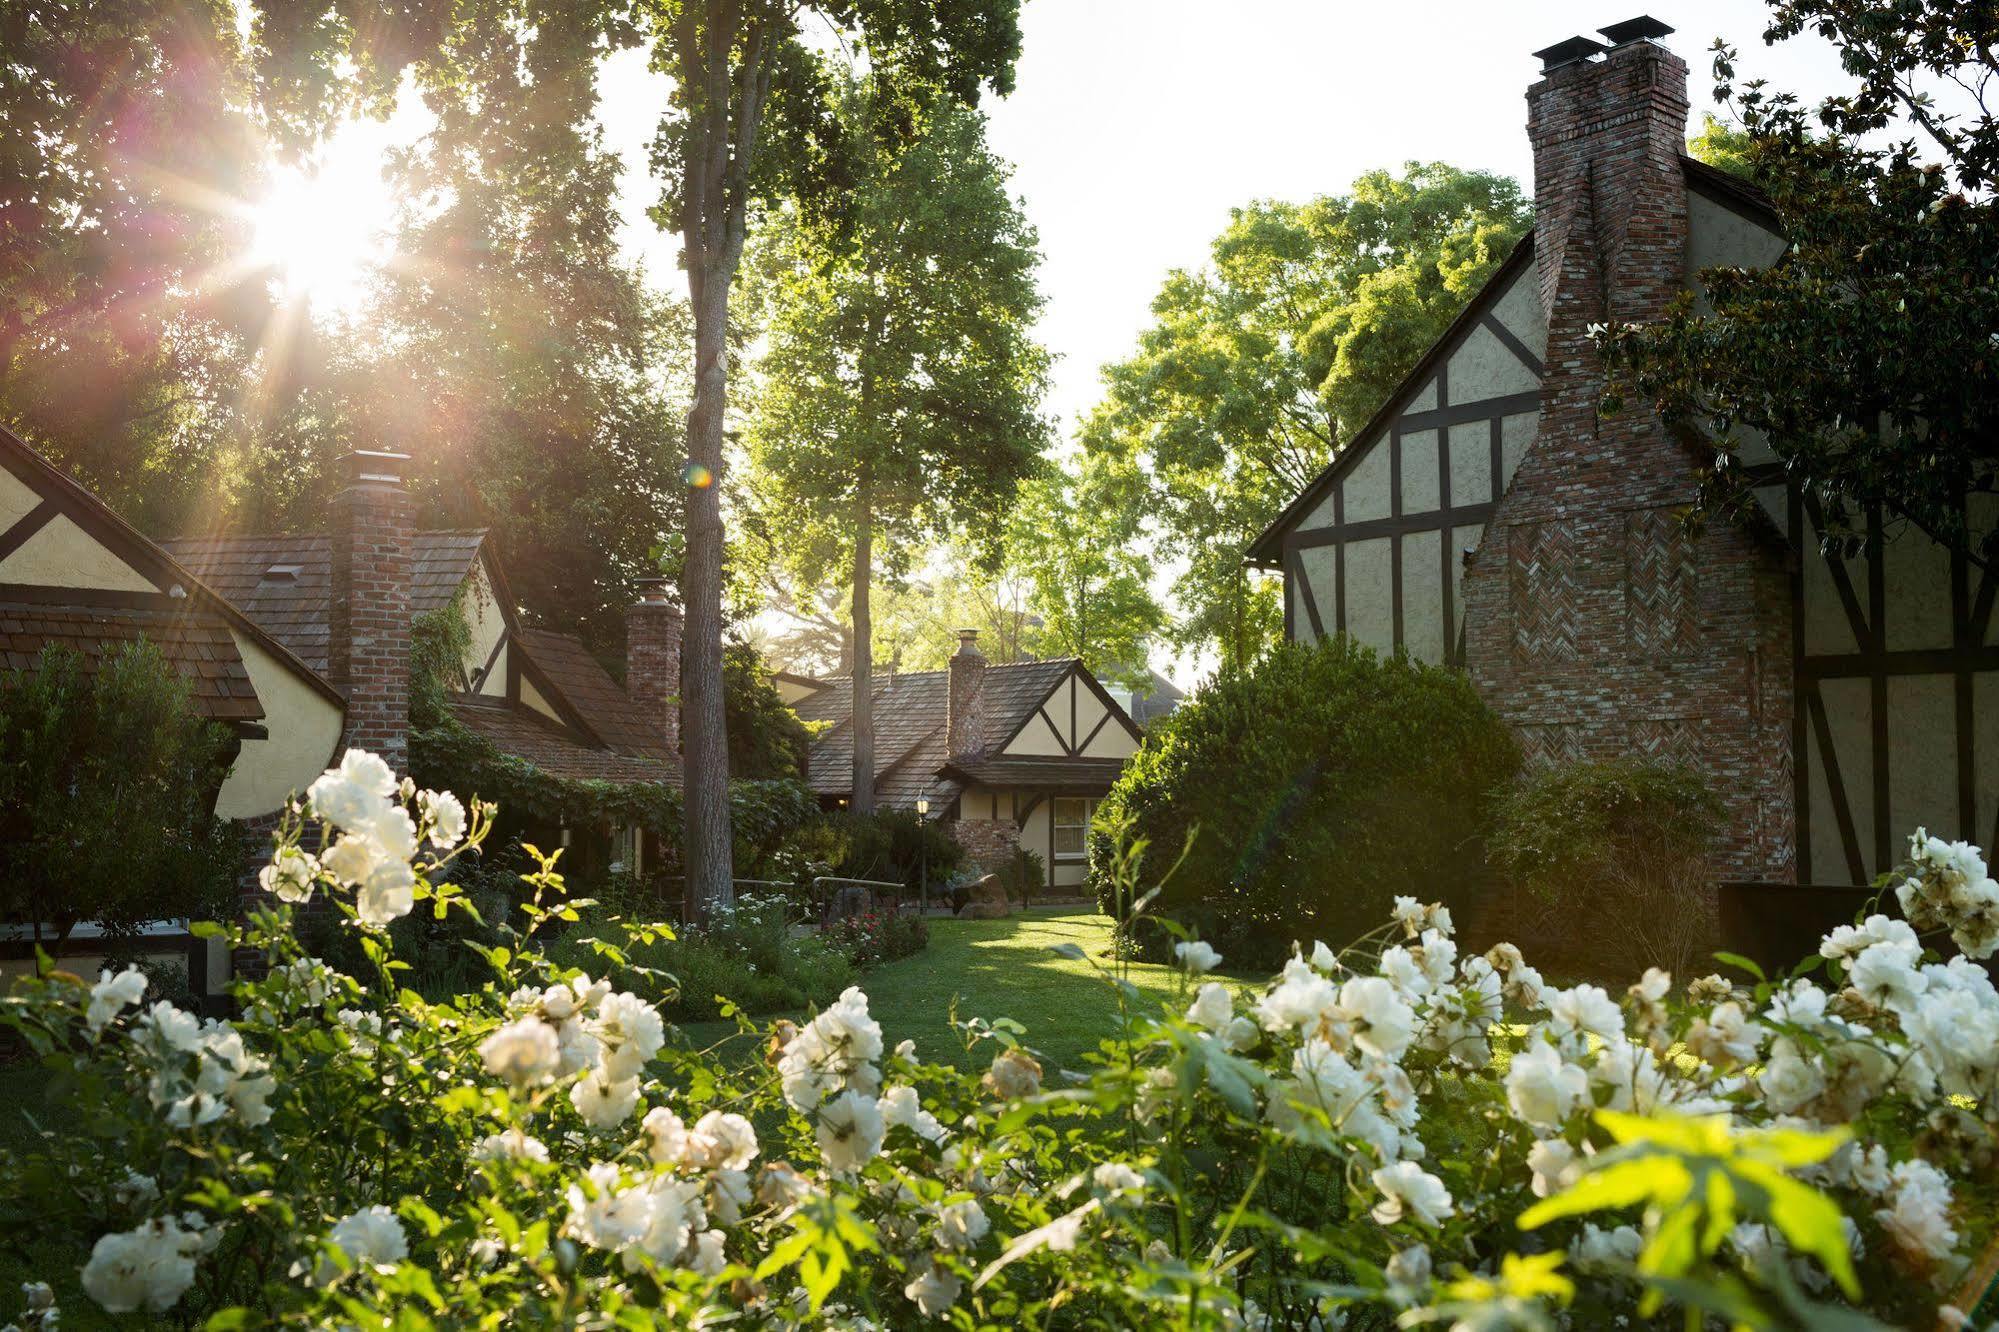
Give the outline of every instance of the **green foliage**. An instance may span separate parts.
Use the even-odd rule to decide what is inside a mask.
[[[1046,895],[1048,881],[1046,860],[1039,851],[1022,847],[1017,854],[995,870],[1011,901],[1018,902],[1027,900],[1036,895]],[[961,876],[959,888],[968,897],[969,879]],[[971,874],[978,873],[975,866]]]
[[[1774,43],[1809,29],[1836,47],[1854,88],[1813,105],[1737,75],[1737,51],[1718,43],[1714,63],[1716,94],[1740,124],[1739,160],[1773,201],[1788,250],[1767,269],[1716,268],[1701,275],[1705,301],[1688,295],[1662,323],[1605,330],[1602,346],[1612,374],[1607,411],[1634,399],[1657,406],[1672,427],[1713,437],[1716,460],[1703,495],[1703,513],[1732,516],[1753,512],[1742,454],[1768,443],[1792,484],[1804,490],[1815,527],[1831,550],[1848,553],[1871,541],[1869,510],[1885,506],[1884,537],[1911,527],[1984,557],[1999,549],[1999,509],[1962,500],[1999,486],[1999,377],[1993,374],[1991,332],[1999,323],[1999,125],[1982,102],[1955,113],[1931,91],[1983,85],[1993,74],[1990,8],[1929,0],[1874,6],[1839,0],[1774,0],[1765,40]]]
[[[835,570],[847,570],[859,646],[872,647],[869,599],[878,568],[895,579],[931,541],[961,530],[990,545],[1000,537],[1000,517],[1049,438],[1038,409],[1049,359],[1031,335],[1040,304],[1035,235],[1007,190],[1006,169],[986,146],[983,117],[940,96],[910,108],[898,107],[896,91],[873,78],[855,78],[839,87],[832,104],[848,132],[851,187],[836,215],[827,219],[803,204],[779,213],[764,227],[750,262],[751,292],[767,331],[746,443],[762,530],[776,560],[804,586],[819,585]],[[871,779],[872,728],[866,688],[859,688],[853,724],[860,772]],[[909,134],[884,139],[880,123],[901,113],[915,117]],[[872,808],[872,787],[856,785],[854,805]],[[866,680],[872,658],[855,661],[855,679]]]
[[[804,725],[773,687],[760,654],[748,644],[733,641],[724,650],[724,669],[731,778],[738,780],[802,779],[811,738]]]
[[[858,1308],[878,1327],[1182,1327],[1188,1332],[1440,1325],[1545,1329],[1685,1316],[1757,1330],[1929,1326],[1990,1235],[1990,1129],[1956,1079],[1999,1077],[1988,1050],[1920,1022],[1921,1004],[1892,1000],[1863,1028],[1829,1012],[1804,973],[1697,999],[1650,979],[1622,994],[1552,991],[1518,953],[1459,957],[1442,910],[1412,905],[1339,952],[1315,948],[1262,990],[1100,958],[1102,931],[1075,920],[948,923],[962,977],[915,962],[881,973],[886,1004],[854,991],[808,1021],[759,1025],[719,1002],[733,1029],[702,1040],[660,1024],[653,1000],[706,981],[777,997],[748,979],[807,958],[782,904],[746,901],[690,936],[571,901],[551,858],[530,857],[522,897],[464,949],[485,971],[441,1001],[412,987],[398,924],[303,859],[333,832],[298,810],[278,830],[281,863],[300,865],[358,954],[357,976],[307,955],[289,902],[213,934],[268,958],[269,974],[237,982],[231,1019],[204,1023],[117,979],[44,972],[0,994],[0,1026],[39,1060],[49,1130],[0,1142],[0,1258],[6,1280],[48,1278],[69,1324],[140,1309],[189,1326],[524,1327],[684,1327],[730,1318],[776,1328],[842,1326]],[[465,840],[452,847],[428,792],[407,802],[425,842],[401,907],[445,921],[472,908],[452,873],[492,831],[492,806],[472,801]],[[1795,1118],[1773,1105],[1770,1069],[1800,1058],[1838,1077],[1815,1092],[1858,1106],[1828,1132],[1826,1101]],[[1990,987],[1891,942],[1890,977],[1948,988],[1960,1013],[1993,1018]],[[388,813],[363,800],[364,763],[325,792],[345,837],[373,837]],[[1058,1003],[1098,1040],[1059,1064],[1021,1020]],[[1135,847],[1116,854],[1119,895],[1142,917],[1153,902]],[[1876,968],[1835,947],[1813,962],[1833,993]],[[989,1004],[1013,995],[1027,1010],[965,1012],[961,978]],[[819,945],[824,971],[799,985],[838,984],[847,961]],[[1945,1085],[1906,1071],[1931,1056]]]
[[[1257,581],[1241,562],[1248,544],[1358,430],[1500,262],[1529,224],[1530,210],[1512,180],[1437,164],[1409,163],[1400,176],[1378,170],[1359,177],[1349,194],[1297,204],[1263,200],[1239,209],[1213,245],[1208,269],[1169,273],[1134,355],[1105,369],[1106,395],[1084,424],[1083,444],[1110,464],[1122,510],[1143,524],[1165,554],[1189,561],[1175,588],[1179,604],[1176,642],[1215,647],[1226,669],[1241,669],[1276,638],[1282,616],[1272,587]]]
[[[1637,1312],[1650,1317],[1670,1298],[1692,1311],[1701,1308],[1738,1325],[1860,1328],[1881,1326],[1849,1312],[1818,1305],[1805,1298],[1778,1263],[1744,1273],[1718,1252],[1741,1220],[1768,1225],[1797,1253],[1816,1257],[1850,1299],[1860,1293],[1838,1205],[1792,1174],[1825,1161],[1850,1135],[1845,1129],[1817,1132],[1787,1128],[1734,1130],[1727,1115],[1688,1119],[1665,1113],[1650,1117],[1599,1109],[1594,1117],[1618,1145],[1595,1156],[1573,1187],[1528,1209],[1518,1220],[1523,1229],[1535,1229],[1555,1219],[1646,1206],[1647,1232],[1635,1269],[1647,1288]]]
[[[1538,772],[1506,795],[1499,805],[1490,842],[1491,862],[1521,894],[1514,933],[1567,969],[1590,974],[1621,974],[1653,964],[1680,971],[1703,960],[1715,941],[1715,899],[1707,859],[1724,824],[1722,804],[1698,771],[1679,766],[1626,759],[1563,765]]]
[[[1141,683],[1150,678],[1147,663],[1149,643],[1167,627],[1165,612],[1149,589],[1155,562],[1142,545],[1140,515],[1122,502],[1102,457],[1085,454],[1071,466],[1049,468],[1025,487],[1011,522],[1007,558],[1032,583],[1029,604],[1042,621],[1036,636],[1042,657],[1078,657],[1099,679],[1112,683]]]
[[[685,305],[649,294],[617,248],[619,161],[601,140],[595,79],[605,49],[630,43],[630,22],[605,5],[483,0],[445,7],[273,4],[240,36],[235,5],[134,0],[84,5],[39,0],[9,9],[8,64],[36,73],[0,88],[0,129],[51,215],[9,214],[8,300],[0,305],[0,412],[146,532],[317,530],[340,479],[337,458],[356,444],[407,451],[420,524],[491,527],[520,599],[544,625],[579,633],[599,651],[620,641],[622,610],[680,518],[675,427],[688,394]],[[405,68],[434,125],[385,165],[405,208],[390,231],[397,262],[374,274],[365,307],[343,318],[272,301],[273,274],[246,267],[247,213],[270,166],[261,128],[304,140],[346,113],[387,111]]]
[[[456,599],[449,605],[418,619],[412,631],[410,771],[420,785],[493,791],[515,821],[601,829],[632,825],[656,834],[669,860],[678,861],[684,823],[681,792],[663,783],[624,783],[557,776],[499,747],[458,720],[447,702],[448,683],[460,670],[470,633]],[[752,868],[775,854],[787,837],[818,815],[815,797],[794,775],[749,776],[730,783],[729,800],[737,857]],[[739,736],[747,768],[781,769],[803,740],[803,727],[762,678],[753,653],[737,658],[736,690],[731,693],[746,719]]]
[[[90,672],[76,651],[56,644],[44,648],[33,667],[0,674],[0,917],[54,928],[56,948],[79,922],[94,921],[116,936],[155,920],[221,913],[231,900],[244,852],[234,827],[214,816],[214,799],[233,759],[235,743],[226,730],[198,713],[183,681],[154,645],[142,640],[106,657]]]
[[[1709,166],[1752,180],[1756,171],[1752,160],[1753,140],[1742,129],[1718,118],[1711,112],[1703,112],[1703,130],[1689,141],[1688,150],[1690,155]]]
[[[1722,806],[1697,770],[1672,765],[1629,759],[1563,765],[1541,771],[1501,801],[1491,842],[1493,862],[1521,886],[1548,898],[1565,897],[1604,879],[1612,860],[1668,862],[1705,854],[1721,828]]]
[[[867,815],[844,809],[826,813],[798,846],[812,858],[812,874],[899,883],[911,897],[916,896],[926,869],[933,891],[948,880],[964,858],[964,850],[935,819],[920,819],[912,810],[882,809]]]
[[[626,942],[613,972],[620,985],[629,985],[678,1021],[697,1021],[722,1017],[724,1003],[752,1014],[796,1013],[830,1004],[854,980],[860,961],[834,941],[793,929],[797,911],[785,898],[744,895],[729,907],[719,908],[701,925],[683,927],[672,936]],[[606,963],[592,943],[606,934],[612,923],[594,912],[550,948],[552,958],[600,974]]]
[[[858,968],[863,970],[921,952],[928,944],[928,924],[921,916],[890,909],[853,915],[834,922],[823,929],[820,936],[827,946],[843,954]]]
[[[1518,764],[1518,751],[1504,725],[1482,704],[1464,674],[1398,657],[1382,658],[1347,638],[1280,646],[1248,672],[1221,677],[1202,688],[1152,732],[1100,807],[1090,837],[1089,886],[1103,909],[1122,915],[1115,893],[1115,844],[1123,838],[1145,845],[1159,874],[1186,848],[1186,856],[1165,884],[1157,908],[1245,962],[1281,959],[1297,939],[1348,939],[1385,915],[1395,894],[1463,901],[1483,884],[1483,834],[1494,802]]]

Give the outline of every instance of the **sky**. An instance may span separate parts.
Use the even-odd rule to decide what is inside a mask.
[[[1532,183],[1524,94],[1540,69],[1530,52],[1642,12],[1636,0],[1619,3],[1407,1],[1394,4],[1317,0],[1026,0],[1016,91],[988,104],[993,148],[1015,165],[1014,185],[1040,235],[1047,305],[1038,332],[1057,359],[1048,407],[1065,434],[1097,398],[1100,366],[1130,353],[1168,269],[1199,265],[1235,207],[1257,198],[1299,199],[1342,191],[1364,171],[1418,159],[1502,172]],[[1760,39],[1770,9],[1758,0],[1663,4],[1650,12],[1679,30],[1665,42],[1690,63],[1691,127],[1712,104],[1708,46],[1720,35],[1742,48],[1740,71],[1814,98],[1844,85],[1832,47],[1811,36],[1766,49]],[[644,147],[664,85],[633,55],[607,68],[603,83],[607,137],[627,162],[627,241],[658,280],[678,286],[674,245],[645,222]]]
[[[1342,191],[1365,171],[1423,159],[1512,175],[1532,190],[1524,93],[1540,72],[1532,51],[1637,15],[1637,2],[1410,0],[1388,4],[1325,0],[1026,0],[1016,91],[987,103],[992,146],[1014,165],[1013,185],[1040,237],[1045,308],[1037,332],[1055,358],[1048,410],[1065,442],[1098,396],[1101,366],[1130,354],[1148,320],[1150,302],[1170,268],[1200,266],[1233,208],[1259,198],[1301,199]],[[1678,30],[1665,41],[1689,63],[1690,130],[1714,109],[1709,48],[1718,36],[1741,48],[1738,71],[1813,100],[1848,86],[1831,46],[1812,35],[1767,48],[1760,38],[1770,10],[1762,0],[1689,0],[1652,11]],[[684,292],[675,243],[644,216],[658,192],[648,176],[647,151],[668,87],[637,51],[608,60],[599,80],[606,144],[622,158],[622,242],[658,286]],[[341,184],[340,172],[378,170],[384,149],[422,133],[427,115],[409,98],[390,122],[350,125],[327,154],[330,195],[351,207],[369,192]],[[312,190],[291,211],[309,217],[327,191]],[[1203,674],[1207,663],[1193,657],[1174,672],[1182,681]],[[1155,591],[1169,593],[1175,569],[1162,565]]]

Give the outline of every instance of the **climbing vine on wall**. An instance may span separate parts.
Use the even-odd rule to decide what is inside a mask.
[[[460,604],[462,592],[449,605],[416,618],[412,636],[410,772],[419,785],[470,792],[499,803],[511,818],[579,827],[638,826],[658,835],[668,856],[678,859],[683,825],[682,793],[667,784],[562,777],[498,748],[491,740],[467,727],[451,708],[448,697],[454,686],[463,688],[463,667],[471,632]],[[794,779],[731,782],[732,820],[741,863],[755,863],[773,850],[789,832],[816,816],[818,807],[809,789]]]

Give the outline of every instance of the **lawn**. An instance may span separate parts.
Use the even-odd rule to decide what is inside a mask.
[[[913,1038],[921,1058],[970,1068],[990,1062],[993,1047],[970,1053],[950,1024],[954,999],[959,1020],[1011,1018],[1027,1027],[1024,1041],[1054,1067],[1081,1067],[1081,1056],[1117,1031],[1116,991],[1104,974],[1111,966],[1109,920],[1091,911],[1048,915],[1036,912],[997,921],[938,920],[932,923],[930,946],[922,953],[869,971],[859,981],[889,1045]],[[1127,976],[1139,992],[1132,1011],[1149,1017],[1180,994],[1178,973],[1164,966],[1132,963]],[[687,1023],[683,1029],[700,1045],[723,1039],[734,1029],[725,1022]],[[1049,950],[1064,943],[1081,947],[1082,959],[1059,955]]]

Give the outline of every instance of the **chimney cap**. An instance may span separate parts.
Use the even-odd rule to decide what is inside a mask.
[[[1653,41],[1673,33],[1675,28],[1649,15],[1640,15],[1628,20],[1598,29],[1599,33],[1614,47],[1620,47],[1634,41],[1644,40]]]
[[[960,642],[957,655],[979,655],[977,647],[977,641],[980,631],[975,628],[959,628],[957,632]]]
[[[640,604],[671,603],[672,580],[664,576],[645,576],[635,580]]]
[[[403,479],[403,467],[410,459],[410,455],[391,451],[355,449],[345,454],[344,463],[350,483],[370,483],[400,486]]]
[[[1549,73],[1571,64],[1583,62],[1606,51],[1607,47],[1592,39],[1578,35],[1532,53],[1538,59],[1542,60],[1542,73]]]

